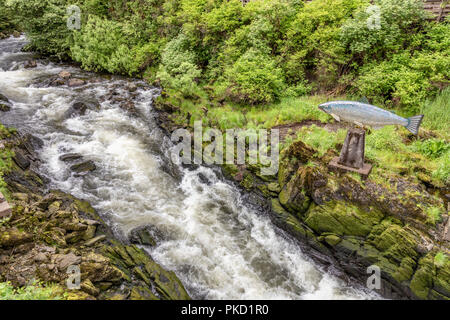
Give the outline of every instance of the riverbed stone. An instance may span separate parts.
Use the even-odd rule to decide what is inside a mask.
[[[0,93],[0,101],[2,102],[9,103],[9,99],[4,95]]]
[[[144,245],[154,246],[156,245],[156,241],[154,240],[149,226],[143,226],[133,229],[130,233],[130,240],[132,243]]]
[[[38,67],[37,66],[37,61],[35,60],[29,60],[24,63],[24,68],[29,69]]]
[[[60,78],[67,79],[71,77],[71,73],[67,71],[61,71],[58,75]]]
[[[3,112],[7,112],[11,110],[11,106],[8,104],[0,102],[0,111]]]
[[[87,161],[73,165],[70,168],[70,170],[74,172],[79,174],[81,173],[85,173],[90,172],[96,170],[96,166],[94,162],[92,160],[88,160],[90,161]]]
[[[70,79],[68,82],[68,86],[71,87],[75,87],[80,86],[85,84],[85,81],[81,79]]]
[[[69,109],[65,112],[64,117],[65,118],[69,118],[73,116],[83,116],[86,112],[88,108],[88,107],[84,102],[78,101],[74,103],[73,103]]]
[[[61,155],[58,159],[64,162],[69,162],[81,159],[84,157],[81,154],[77,153],[66,153],[68,154]]]

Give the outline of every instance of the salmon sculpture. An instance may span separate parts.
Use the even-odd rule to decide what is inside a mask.
[[[423,115],[414,116],[409,118],[404,118],[388,111],[364,102],[346,101],[332,101],[319,105],[319,109],[331,115],[335,120],[340,121],[342,120],[353,123],[362,127],[365,125],[377,129],[381,128],[387,125],[399,125],[403,126],[416,136],[417,134],[423,118]]]

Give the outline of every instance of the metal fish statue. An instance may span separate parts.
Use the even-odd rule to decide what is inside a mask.
[[[397,115],[396,114],[367,103],[351,101],[333,101],[319,105],[319,109],[331,115],[335,120],[339,121],[343,120],[349,122],[354,123],[360,126],[370,126],[375,129],[381,128],[387,125],[401,125],[415,135],[417,135],[423,118],[423,115],[414,116],[409,118],[404,118]]]

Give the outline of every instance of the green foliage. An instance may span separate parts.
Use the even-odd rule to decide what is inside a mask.
[[[39,282],[34,282],[29,285],[25,287],[19,288],[15,288],[8,282],[0,283],[0,300],[60,300],[64,298],[60,293],[55,285],[51,285],[46,287],[42,286]]]
[[[156,45],[149,43],[139,45],[137,39],[134,39],[126,23],[117,22],[91,15],[84,26],[81,31],[74,31],[74,43],[71,47],[71,54],[74,60],[81,62],[83,67],[89,70],[105,70],[112,73],[126,74],[132,75],[142,70],[146,65],[149,59],[154,59],[157,54],[158,49]]]
[[[439,88],[447,87],[450,82],[450,45],[449,41],[450,35],[450,22],[438,24],[433,22],[426,25],[421,24],[423,31],[413,27],[403,30],[403,36],[399,33],[396,44],[392,46],[376,44],[366,52],[357,52],[359,56],[363,56],[369,61],[361,66],[355,88],[361,94],[381,103],[389,103],[394,102],[399,105],[405,107],[411,112],[417,112],[425,100],[435,95]],[[384,58],[380,62],[378,58]],[[399,25],[398,29],[402,30]]]
[[[285,69],[287,74],[288,82],[294,82],[301,81],[308,72],[322,89],[334,87],[338,82],[339,77],[342,73],[342,68],[348,60],[343,43],[340,38],[340,29],[343,23],[351,16],[354,11],[362,5],[368,2],[363,0],[317,0],[306,3],[303,9],[298,12],[287,33],[283,51],[288,52],[284,57],[286,65]]]
[[[60,58],[67,58],[69,54],[69,50],[71,34],[66,25],[67,17],[67,13],[66,9],[71,3],[65,0],[29,0],[25,1],[21,0],[7,0],[7,3],[14,11],[23,28],[32,42],[33,48],[41,53],[58,56]]]
[[[282,92],[285,87],[282,70],[276,66],[276,62],[268,55],[262,53],[254,49],[250,49],[238,59],[234,65],[230,69],[226,70],[225,76],[226,80],[229,84],[227,90],[227,95],[235,101],[239,102],[252,104],[273,102],[281,96]]]
[[[449,152],[450,150],[450,143],[447,143],[445,140],[441,139],[428,139],[430,140],[421,141],[417,141],[415,144],[415,149],[419,152],[430,158],[437,158],[444,154],[445,152]]]
[[[336,133],[330,132],[324,128],[318,127],[315,125],[308,127],[302,127],[297,133],[298,138],[305,143],[318,151],[318,156],[323,156],[328,150],[336,147],[337,143],[341,142],[345,138],[346,130],[340,130]]]
[[[201,72],[197,67],[195,63],[195,55],[193,51],[189,50],[187,37],[183,34],[181,34],[176,38],[175,38],[168,43],[162,52],[160,69],[157,75],[163,86],[168,86],[178,90],[186,96],[192,95],[197,90],[196,79],[201,76]]]
[[[443,252],[441,251],[437,253],[434,258],[434,264],[439,267],[444,267],[448,260],[449,260],[447,255]]]
[[[8,5],[7,6],[6,0],[0,0],[0,32],[4,33],[8,33],[12,31],[17,28],[17,22],[15,18],[14,13]]]
[[[448,130],[450,127],[450,87],[442,91],[436,98],[432,100],[428,100],[424,103],[423,103],[421,108],[420,113],[424,114],[424,121],[423,125],[426,127],[434,130],[438,130],[449,136],[450,134]]]
[[[427,12],[423,10],[423,0],[378,0],[373,2],[372,6],[365,5],[358,8],[353,19],[349,19],[342,27],[341,32],[341,38],[344,44],[352,54],[363,54],[372,60],[374,57],[383,58],[388,54],[404,48],[411,38],[423,25],[427,16]]]
[[[450,151],[447,151],[443,156],[439,158],[437,163],[437,167],[432,173],[432,177],[438,180],[439,181],[441,181],[447,185],[450,185]]]
[[[380,8],[380,28],[368,28],[370,0],[317,0],[306,2],[299,0],[254,0],[243,6],[240,0],[156,0],[124,1],[89,0],[70,2],[66,0],[0,0],[8,2],[38,51],[63,57],[69,57],[81,63],[84,68],[130,75],[144,75],[147,80],[159,80],[165,88],[178,90],[187,98],[197,98],[204,84],[214,88],[207,94],[213,99],[226,99],[242,105],[272,103],[283,97],[296,97],[315,92],[335,92],[340,94],[350,87],[351,93],[369,97],[373,101],[385,104],[393,103],[407,108],[408,112],[417,111],[423,101],[434,96],[449,83],[450,57],[450,23],[428,22],[420,0],[378,0],[373,3]],[[71,31],[66,28],[67,10],[69,4],[79,5],[82,13],[82,26],[80,31]]]

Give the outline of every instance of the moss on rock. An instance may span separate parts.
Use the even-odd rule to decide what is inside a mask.
[[[367,211],[362,209],[357,206],[350,203],[336,201],[332,201],[320,206],[316,205],[312,206],[308,212],[305,221],[306,224],[318,233],[329,232],[339,235],[362,236],[368,235],[375,224],[376,225],[383,218],[383,214],[376,210]]]

